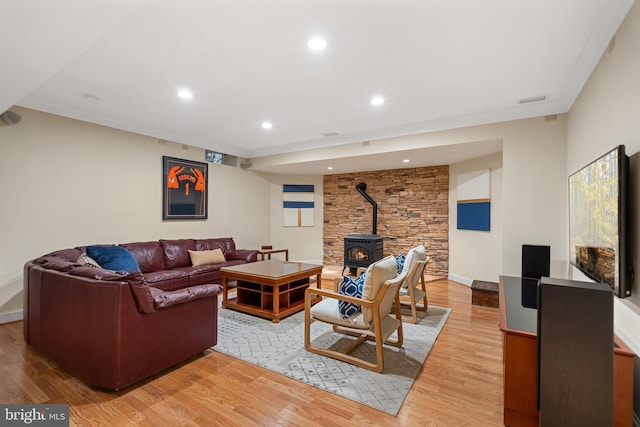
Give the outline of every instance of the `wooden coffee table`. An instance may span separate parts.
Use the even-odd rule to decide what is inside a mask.
[[[316,286],[321,287],[322,265],[309,264],[276,260],[261,261],[223,268],[220,270],[222,274],[223,296],[222,307],[243,312],[272,320],[275,324],[283,318],[304,309],[305,290],[309,287],[311,277],[316,276]],[[228,283],[231,279],[237,281],[235,298],[228,298],[229,287]],[[321,300],[321,296],[317,296],[311,301],[313,305]]]

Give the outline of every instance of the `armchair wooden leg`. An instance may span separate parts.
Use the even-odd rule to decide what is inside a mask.
[[[420,281],[418,282],[417,289],[423,293],[423,296],[421,298],[417,298],[416,293],[416,288],[413,287],[409,287],[408,292],[409,302],[404,301],[403,303],[401,300],[401,305],[410,308],[411,312],[411,316],[403,316],[402,320],[407,323],[417,323],[417,311],[421,311],[425,312],[428,308],[428,302],[426,288],[426,284],[424,279],[424,275],[422,275]]]
[[[417,308],[422,311],[427,311],[428,307],[428,302],[426,284],[424,277],[424,274],[423,274],[420,281],[420,285],[419,285],[424,295],[422,298],[422,305],[418,305]]]
[[[411,323],[413,324],[417,323],[417,317],[415,297],[415,289],[410,285],[408,292],[409,302],[400,302],[401,306],[410,308],[411,312],[411,316],[402,316],[401,318],[403,322]]]
[[[305,311],[304,320],[304,346],[306,350],[310,351],[311,346],[310,341],[310,326],[312,321],[310,316],[311,300],[311,295],[307,292],[305,295],[305,308],[304,313]]]
[[[394,303],[396,318],[399,322],[398,328],[396,329],[397,339],[395,343],[391,344],[397,347],[402,347],[403,343],[403,333],[402,322],[401,307],[399,297],[397,294]]]

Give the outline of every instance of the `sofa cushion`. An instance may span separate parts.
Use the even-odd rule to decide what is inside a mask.
[[[231,259],[243,261],[244,263],[255,262],[256,263],[259,251],[252,249],[236,249],[234,257],[226,256],[227,260]]]
[[[403,273],[409,274],[411,268],[415,265],[418,260],[426,260],[426,248],[422,245],[418,245],[410,250],[407,254],[402,270],[397,273],[399,274]],[[405,290],[407,289],[410,280],[406,280],[401,287]]]
[[[221,249],[227,260],[234,257],[236,250],[235,243],[232,238],[211,238],[209,239],[196,239],[196,250],[201,251],[206,250]]]
[[[220,264],[204,265],[178,269],[186,272],[189,277],[189,285],[221,283],[222,279],[220,269],[234,265],[244,264],[244,262],[239,260],[232,260]]]
[[[353,279],[345,275],[338,288],[338,293],[340,294],[352,296],[358,298],[362,298],[362,292],[364,283],[365,275],[363,274],[355,279]],[[343,319],[346,319],[361,311],[361,305],[351,302],[340,300],[338,300],[339,311]]]
[[[144,277],[149,285],[163,290],[172,290],[182,288],[190,285],[188,273],[179,269],[172,270],[165,270],[154,272],[144,273]]]
[[[221,266],[226,265],[226,264],[218,264],[202,265],[190,267],[184,267],[175,270],[177,271],[181,271],[186,273],[190,278],[194,276],[215,272],[219,272]]]
[[[43,257],[53,257],[57,258],[62,261],[74,262],[75,263],[81,254],[85,252],[81,249],[77,248],[72,248],[68,249],[64,249],[55,251],[48,254]]]
[[[141,272],[144,273],[165,270],[165,261],[163,248],[159,241],[150,241],[148,242],[138,242],[123,244],[120,245],[130,250],[137,261],[140,267]]]
[[[214,249],[210,250],[194,251],[190,250],[188,251],[191,259],[192,266],[208,265],[213,264],[218,264],[226,262],[224,255],[221,249]]]
[[[396,256],[397,274],[400,274],[403,270],[405,264],[406,258],[403,254],[400,254]]]
[[[372,301],[375,300],[385,281],[395,278],[397,275],[397,266],[395,258],[393,255],[389,255],[389,256],[370,264],[366,271],[366,275],[363,290],[362,298]],[[372,308],[363,307],[363,314],[365,323],[370,323],[373,318]]]
[[[211,271],[198,274],[189,274],[189,286],[193,286],[203,284],[222,284],[222,275],[220,270],[213,270]]]
[[[215,296],[219,295],[222,291],[222,286],[215,284],[203,284],[168,292],[155,289],[151,289],[154,301],[155,309],[161,309],[191,301],[197,299]]]
[[[195,240],[191,239],[178,239],[176,240],[160,240],[164,252],[165,268],[170,270],[171,269],[181,267],[186,267],[191,265],[191,261],[188,250],[196,250]]]
[[[407,254],[406,259],[404,263],[403,268],[398,274],[404,272],[409,273],[410,269],[417,260],[426,260],[426,248],[422,245],[418,245],[410,250]]]
[[[362,298],[371,301],[376,298],[385,281],[393,278],[397,276],[397,266],[394,256],[390,255],[369,265],[366,271],[365,282],[364,282]]]
[[[129,250],[123,247],[114,245],[112,246],[87,246],[87,255],[94,259],[101,267],[110,270],[132,272],[140,269],[138,263]]]
[[[186,278],[189,274],[181,269],[175,269],[173,270],[163,270],[154,272],[144,273],[144,277],[148,283],[152,283],[179,278]]]
[[[100,268],[100,266],[93,258],[89,257],[86,253],[82,253],[78,258],[76,261],[78,264],[84,267],[89,267]]]

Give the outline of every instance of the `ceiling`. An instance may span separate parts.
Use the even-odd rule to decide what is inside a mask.
[[[453,128],[567,112],[618,28],[634,0],[396,0],[217,0],[55,0],[41,1],[3,0],[0,21],[3,57],[0,69],[0,113],[16,105],[251,159],[377,140]],[[411,156],[413,167],[454,160],[470,152],[462,147],[418,148],[398,156]],[[309,164],[299,160],[271,172],[309,173]],[[328,45],[321,52],[308,49],[307,42],[314,36],[322,36]],[[474,156],[501,150],[496,141],[478,145]],[[190,100],[178,98],[177,91],[187,88],[194,94]],[[380,106],[369,103],[373,96],[385,97]],[[270,130],[260,127],[265,120],[274,124]],[[522,103],[542,96],[543,100]]]

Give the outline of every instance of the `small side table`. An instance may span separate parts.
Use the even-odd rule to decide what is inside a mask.
[[[264,249],[257,252],[261,255],[261,260],[264,261],[265,259],[265,255],[267,255],[269,260],[271,259],[271,254],[278,253],[284,253],[285,255],[285,261],[289,261],[289,258],[288,249],[267,249],[269,250]]]

